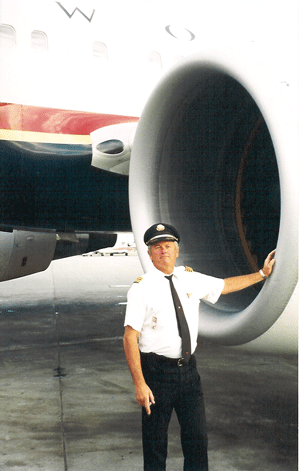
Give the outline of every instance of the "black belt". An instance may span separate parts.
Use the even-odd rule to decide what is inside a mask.
[[[146,353],[140,352],[142,357],[145,358],[151,358],[155,359],[156,362],[167,364],[171,366],[177,366],[179,367],[187,365],[190,362],[187,362],[182,358],[171,358],[160,355],[153,353]],[[189,361],[190,361],[193,356],[192,354]]]

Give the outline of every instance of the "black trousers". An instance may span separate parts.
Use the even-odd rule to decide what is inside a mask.
[[[181,442],[184,459],[184,471],[208,471],[207,444],[207,437],[204,406],[203,396],[200,378],[196,366],[196,358],[192,356],[190,362],[183,366],[171,365],[163,361],[155,354],[141,354],[141,360],[143,372],[146,382],[154,394],[155,405],[151,407],[151,416],[147,415],[143,407],[142,412],[142,424],[144,467],[144,471],[166,471],[168,436],[168,429],[173,409],[175,409],[181,429]]]

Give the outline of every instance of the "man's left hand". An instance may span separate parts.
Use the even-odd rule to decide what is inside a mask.
[[[266,277],[268,277],[272,272],[275,261],[275,254],[276,250],[272,250],[274,251],[270,252],[266,259],[265,259],[263,268],[262,269],[263,272]]]

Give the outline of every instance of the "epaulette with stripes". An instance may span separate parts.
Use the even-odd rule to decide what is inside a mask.
[[[193,269],[191,267],[185,266],[185,271],[189,272],[193,272]]]
[[[140,276],[133,282],[135,283],[139,283],[144,279],[142,278],[144,277]]]

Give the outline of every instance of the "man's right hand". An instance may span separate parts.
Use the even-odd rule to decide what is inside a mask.
[[[147,385],[146,382],[145,384],[140,386],[136,386],[136,397],[137,403],[141,406],[145,407],[147,415],[151,415],[151,411],[150,407],[155,404],[155,400],[153,394],[151,390]]]
[[[152,392],[146,383],[143,374],[141,366],[141,361],[139,348],[138,343],[139,332],[133,329],[131,326],[127,325],[125,328],[124,339],[124,348],[127,361],[135,386],[136,392],[136,399],[139,405],[145,407],[147,414],[150,415],[151,413],[150,406],[155,403],[154,397]]]

